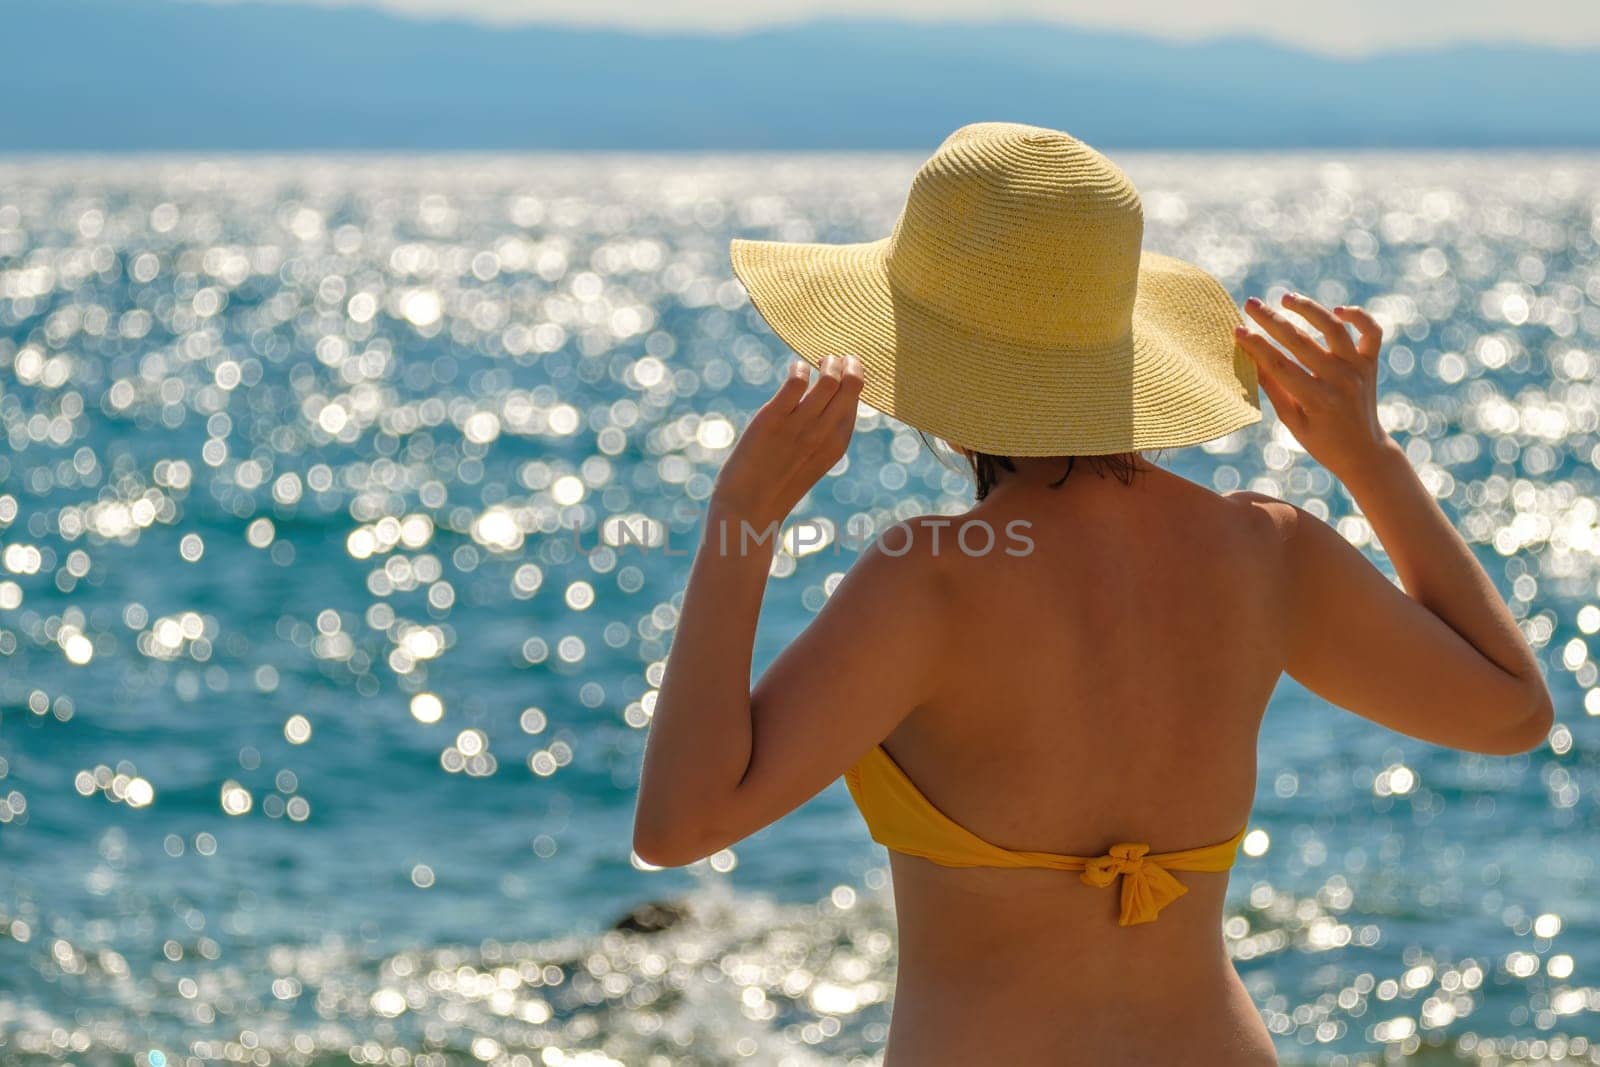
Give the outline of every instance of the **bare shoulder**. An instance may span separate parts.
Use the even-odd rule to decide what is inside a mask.
[[[932,592],[947,588],[954,575],[951,563],[953,558],[966,555],[962,547],[979,548],[984,538],[962,528],[974,520],[970,514],[953,516],[921,515],[899,521],[879,532],[865,549],[851,571],[873,576],[874,581],[892,584],[911,584]]]
[[[1031,548],[1022,531],[1008,531],[1003,524],[997,526],[975,512],[955,515],[921,515],[901,520],[879,531],[854,562],[837,591],[848,592],[852,602],[868,597],[893,606],[903,616],[926,613],[916,624],[931,626],[949,618],[949,608],[974,581],[981,581],[984,560],[1002,553],[1025,555]]]
[[[919,671],[932,678],[954,629],[950,623],[958,576],[946,549],[951,532],[936,516],[927,521],[906,519],[880,532],[860,553],[830,594],[815,623],[822,631],[853,647],[892,648],[896,665]],[[937,533],[942,536],[936,546],[933,537]]]
[[[1281,568],[1280,574],[1298,586],[1318,582],[1327,583],[1336,575],[1346,582],[1365,578],[1367,572],[1377,573],[1366,558],[1329,523],[1295,505],[1268,495],[1251,492],[1236,492],[1227,495],[1229,501],[1246,512],[1266,530],[1270,530]]]
[[[1236,490],[1221,495],[1223,500],[1236,508],[1244,521],[1257,524],[1264,530],[1270,530],[1285,538],[1291,535],[1302,520],[1312,518],[1297,506],[1273,496],[1249,490]]]
[[[1248,490],[1238,490],[1221,495],[1222,500],[1233,509],[1252,540],[1273,554],[1272,559],[1281,568],[1289,565],[1294,544],[1307,524],[1320,522],[1316,518],[1296,505],[1270,495]]]

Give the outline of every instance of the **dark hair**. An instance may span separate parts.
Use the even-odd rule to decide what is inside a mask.
[[[1139,469],[1139,455],[1131,453],[1057,457],[1065,464],[1060,478],[1050,484],[1051,489],[1062,485],[1080,462],[1098,477],[1112,476],[1124,484],[1131,484]],[[963,449],[958,452],[968,463],[975,485],[976,500],[982,501],[999,482],[1003,472],[1015,472],[1013,457]],[[938,451],[923,433],[923,441],[937,455]]]

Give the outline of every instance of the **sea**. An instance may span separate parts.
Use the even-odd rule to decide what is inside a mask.
[[[838,783],[766,830],[686,869],[656,870],[630,854],[632,796],[693,541],[720,461],[787,358],[729,273],[731,236],[844,243],[888,234],[919,158],[904,154],[0,157],[0,1064],[467,1066],[870,1064],[882,1057],[897,958],[886,862]],[[1503,591],[1547,672],[1558,715],[1545,745],[1509,759],[1461,754],[1405,738],[1328,706],[1285,679],[1261,729],[1259,789],[1224,921],[1228,948],[1287,1064],[1600,1064],[1600,155],[1333,153],[1114,154],[1143,192],[1147,247],[1199,262],[1240,298],[1298,289],[1328,303],[1363,302],[1386,324],[1381,416]],[[808,621],[854,556],[844,531],[968,505],[968,480],[907,427],[864,409],[849,453],[796,512],[827,534],[775,564],[757,644],[759,667]],[[1270,492],[1307,507],[1387,567],[1353,502],[1269,414],[1259,425],[1160,461],[1205,486]],[[1082,1049],[1074,1062],[1118,1063],[1115,1050]]]

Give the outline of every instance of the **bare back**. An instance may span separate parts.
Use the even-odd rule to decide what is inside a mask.
[[[1256,737],[1263,710],[1282,669],[1284,596],[1277,531],[1270,516],[1244,499],[1222,497],[1160,469],[1148,468],[1127,484],[1080,469],[1057,489],[1026,475],[1011,479],[961,521],[982,520],[998,531],[1024,520],[1033,549],[1025,554],[959,552],[950,527],[940,551],[963,636],[938,694],[906,718],[884,745],[935,805],[980,836],[1006,848],[1093,856],[1117,841],[1146,841],[1156,853],[1225,841],[1245,823],[1254,794]],[[1181,1063],[1185,1048],[1235,1049],[1231,1063],[1274,1063],[1270,1040],[1223,953],[1219,925],[1226,875],[1185,874],[1190,891],[1148,926],[1115,926],[1116,899],[1058,871],[946,868],[894,853],[893,869],[903,957],[889,1063],[967,1062],[994,1049],[995,1033],[1026,1044],[1005,1053],[1017,1063],[1092,1061],[1098,1031],[1134,1061]],[[956,989],[984,1000],[982,1011],[945,1002]],[[1153,1044],[1137,1056],[1128,1046],[1130,1032]],[[1136,1025],[1153,1013],[1175,1028]],[[960,1019],[983,1018],[977,1031]]]

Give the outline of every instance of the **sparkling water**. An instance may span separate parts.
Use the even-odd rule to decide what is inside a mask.
[[[887,234],[918,159],[906,155],[85,159],[0,161],[0,736],[0,1062],[27,1064],[466,1064],[868,1063],[882,1051],[896,960],[885,863],[838,784],[781,823],[685,871],[654,871],[629,856],[632,791],[699,515],[737,428],[773,386],[785,354],[729,275],[731,235],[842,242]],[[1226,941],[1288,1063],[1600,1063],[1600,673],[1589,647],[1600,627],[1600,157],[1265,155],[1123,157],[1145,198],[1148,246],[1200,262],[1240,297],[1294,287],[1329,303],[1363,301],[1388,325],[1381,414],[1504,590],[1551,676],[1559,724],[1537,752],[1506,759],[1442,752],[1332,710],[1286,680],[1263,725],[1259,794],[1230,895]],[[852,556],[847,529],[966,505],[969,487],[904,427],[864,411],[848,458],[799,508],[824,536],[776,563],[756,658],[763,663],[816,611]],[[1216,489],[1255,488],[1299,502],[1385,562],[1348,498],[1270,417],[1260,425],[1163,462]]]

